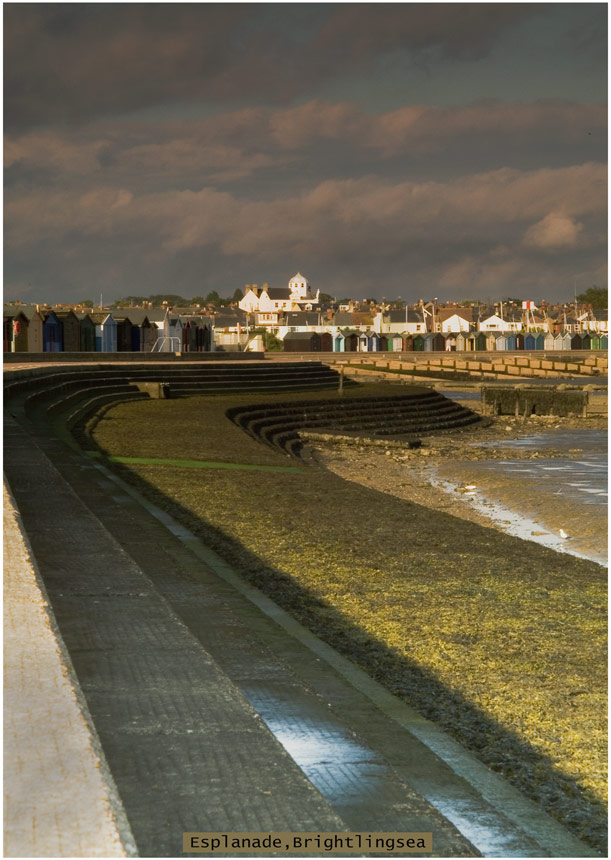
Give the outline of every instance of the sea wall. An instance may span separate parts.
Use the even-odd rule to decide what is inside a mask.
[[[589,392],[581,390],[559,390],[555,388],[537,388],[518,386],[509,388],[504,387],[483,387],[481,393],[483,415],[513,415],[517,417],[528,417],[532,415],[554,415],[562,417],[576,416],[587,417],[588,409]]]
[[[485,378],[530,376],[534,378],[578,376],[595,376],[606,375],[608,371],[608,354],[581,351],[574,353],[545,353],[539,352],[523,353],[457,353],[450,355],[439,353],[413,353],[390,357],[388,353],[367,353],[334,355],[334,361],[346,363],[351,367],[361,365],[374,367],[390,372],[406,372],[429,377],[463,379],[475,377]],[[320,360],[326,360],[319,353]]]

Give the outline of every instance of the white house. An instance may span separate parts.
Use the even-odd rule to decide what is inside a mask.
[[[283,340],[287,333],[296,332],[315,332],[322,333],[327,331],[331,332],[335,330],[327,324],[327,321],[323,319],[321,314],[314,311],[299,311],[284,314],[276,333],[279,338]]]
[[[446,333],[470,332],[470,321],[458,313],[454,313],[454,314],[446,318],[441,321],[441,332]]]
[[[509,318],[500,316],[495,313],[484,319],[480,320],[478,328],[480,332],[518,332],[522,330],[522,318],[511,314]]]
[[[424,316],[419,310],[414,310],[410,308],[406,308],[406,310],[397,310],[379,311],[375,316],[373,322],[373,329],[377,334],[398,333],[422,334],[426,333],[426,324]]]
[[[246,285],[245,290],[245,294],[238,304],[240,309],[249,314],[254,313],[258,310],[259,302],[259,290],[257,285]]]
[[[266,324],[278,324],[278,314],[282,312],[310,310],[319,303],[320,289],[313,296],[308,280],[302,275],[298,273],[290,279],[286,288],[271,288],[264,284],[260,291],[248,285],[245,295],[239,302],[240,309],[248,313],[258,314],[257,321]]]

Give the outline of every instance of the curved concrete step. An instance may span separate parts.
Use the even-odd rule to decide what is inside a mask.
[[[227,411],[227,416],[250,435],[298,457],[302,447],[299,438],[299,430],[333,430],[384,437],[401,436],[414,436],[434,432],[441,432],[468,426],[481,420],[479,415],[436,392],[419,392],[413,395],[373,398],[351,398],[347,400],[325,400],[294,402],[281,404],[234,407]]]

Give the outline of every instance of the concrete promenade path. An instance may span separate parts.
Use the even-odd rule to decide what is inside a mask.
[[[113,857],[126,856],[133,844],[126,822],[117,814],[120,803],[105,771],[99,750],[95,750],[93,736],[75,692],[76,685],[67,668],[67,657],[48,611],[48,603],[42,589],[11,498],[4,487],[4,768],[4,855],[11,857],[52,856],[84,856]],[[123,839],[119,832],[118,817],[122,823]]]
[[[7,856],[181,856],[182,831],[433,832],[433,856],[569,857],[597,855],[442,733],[302,627],[266,597],[240,579],[229,566],[182,527],[116,477],[16,410],[5,411],[5,470],[18,513],[7,507],[7,656],[8,766],[5,770]],[[47,801],[46,815],[56,818],[53,837],[48,830],[29,798]],[[52,620],[45,623],[44,591],[33,589],[35,562],[52,608]],[[73,710],[49,718],[59,687]],[[70,828],[71,815],[85,801],[79,824]],[[31,549],[22,541],[17,516],[27,534]],[[26,663],[31,663],[28,681],[21,681]],[[43,664],[39,651],[55,656]],[[52,636],[55,623],[62,641]]]

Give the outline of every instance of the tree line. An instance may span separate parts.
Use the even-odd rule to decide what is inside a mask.
[[[129,295],[116,300],[112,305],[117,308],[126,307],[145,306],[150,303],[153,307],[162,307],[166,305],[170,307],[183,307],[212,305],[217,306],[227,306],[239,302],[243,297],[242,289],[236,289],[231,297],[221,297],[217,291],[211,291],[206,295],[187,298],[177,294],[155,294],[148,296]]]

